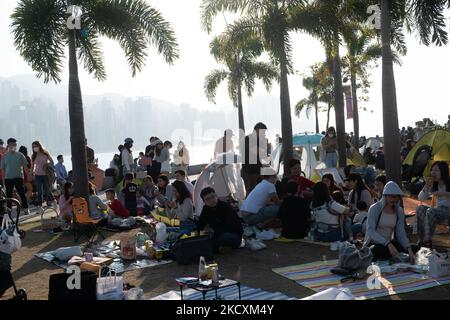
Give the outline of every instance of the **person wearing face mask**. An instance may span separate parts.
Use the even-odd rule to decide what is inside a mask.
[[[58,162],[55,166],[55,171],[58,185],[63,189],[64,184],[66,183],[67,177],[68,176],[67,171],[63,163],[64,163],[64,160],[62,155],[58,155],[57,160],[59,161]]]
[[[13,193],[14,187],[21,198],[21,205],[23,210],[23,214],[27,215],[29,212],[27,199],[25,194],[24,181],[24,169],[28,165],[28,161],[22,153],[16,151],[17,147],[17,141],[13,138],[7,139],[7,152],[3,156],[1,162],[1,168],[4,174],[3,179],[4,179],[3,183],[6,189],[6,195],[9,199],[13,197]]]
[[[54,166],[54,162],[48,151],[43,148],[42,144],[38,141],[34,141],[32,144],[33,149],[32,160],[32,167],[33,173],[35,177],[35,182],[37,187],[38,197],[38,212],[42,214],[43,210],[42,205],[45,197],[48,206],[52,206],[53,209],[57,210],[57,205],[51,192],[51,188],[49,178],[47,174],[47,166],[50,165]]]
[[[370,247],[373,254],[374,261],[379,260],[385,260],[399,258],[399,252],[408,253],[411,264],[415,264],[415,253],[419,250],[419,246],[411,245],[406,233],[405,226],[405,216],[403,208],[401,206],[401,201],[403,193],[399,186],[395,182],[391,181],[386,184],[383,193],[382,200],[371,206],[368,212],[367,229],[363,246]]]
[[[329,168],[334,168],[337,166],[338,156],[337,152],[338,148],[337,138],[336,133],[336,131],[334,127],[330,127],[327,132],[325,136],[323,137],[321,141],[321,145],[322,149],[325,154],[324,157],[324,161],[328,169]]]

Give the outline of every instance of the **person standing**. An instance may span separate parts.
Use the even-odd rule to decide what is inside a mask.
[[[233,131],[231,129],[227,129],[224,133],[224,136],[217,140],[215,144],[214,155],[214,159],[218,159],[217,158],[218,155],[223,153],[234,152],[234,144],[232,140],[233,135]]]
[[[58,155],[57,159],[58,163],[55,166],[55,171],[58,185],[63,189],[64,184],[66,183],[67,177],[68,176],[66,168],[63,163],[64,163],[64,160],[62,155]]]
[[[133,147],[133,141],[131,138],[127,138],[124,142],[124,147],[122,151],[122,158],[121,156],[122,162],[123,170],[123,174],[124,178],[128,173],[134,173],[134,160],[131,148]]]
[[[28,164],[24,169],[24,183],[27,200],[30,202],[31,199],[33,194],[32,173],[31,166],[32,162],[30,157],[28,155],[28,151],[26,147],[22,145],[19,149],[19,152],[23,154],[27,160]]]
[[[242,165],[241,173],[241,177],[243,178],[246,190],[246,193],[248,196],[258,183],[261,176],[261,168],[263,167],[262,160],[267,159],[268,153],[267,151],[268,141],[266,137],[267,126],[262,123],[257,123],[254,128],[254,131],[249,135],[245,137],[244,161]]]
[[[57,206],[55,201],[51,192],[51,188],[49,178],[47,172],[48,166],[50,165],[54,166],[54,162],[51,156],[48,151],[43,148],[42,144],[38,141],[34,141],[32,144],[33,149],[32,160],[32,168],[37,188],[38,196],[38,212],[42,213],[44,211],[42,207],[44,196],[48,206],[52,206],[52,208],[56,210]]]
[[[22,153],[16,151],[17,145],[17,141],[13,138],[9,138],[7,141],[7,152],[3,156],[1,162],[1,168],[4,174],[3,178],[5,178],[3,182],[5,186],[6,190],[6,195],[9,199],[13,197],[13,193],[14,187],[20,196],[22,208],[25,215],[29,214],[28,203],[25,193],[24,184],[24,169],[28,165],[28,161]]]
[[[322,138],[321,143],[322,148],[325,153],[325,156],[324,161],[328,169],[329,168],[336,168],[338,159],[338,154],[337,152],[338,148],[338,144],[337,140],[336,131],[334,127],[330,127],[327,131],[326,135]]]
[[[158,177],[162,174],[162,163],[166,161],[169,161],[170,156],[169,152],[167,148],[165,148],[164,144],[161,140],[157,140],[155,143],[155,148],[154,163],[153,161],[154,168],[152,171],[152,179],[154,175]]]
[[[185,145],[181,140],[178,145],[177,149],[174,153],[174,163],[176,167],[175,172],[179,170],[183,170],[187,176],[188,172],[188,168],[190,161],[189,151],[188,150]]]
[[[447,130],[450,130],[450,115],[448,115],[448,120],[446,126],[447,126]]]
[[[1,164],[2,157],[5,152],[4,142],[1,138],[0,141],[0,162]],[[0,186],[3,186],[3,179],[4,181],[3,175],[3,171],[0,167]]]
[[[163,174],[169,176],[171,171],[170,156],[170,150],[173,146],[171,142],[169,141],[165,141],[164,143],[164,147],[163,152],[164,158],[159,160],[163,160],[161,162],[161,174]]]

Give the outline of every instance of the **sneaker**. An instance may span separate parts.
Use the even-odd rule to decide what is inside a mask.
[[[337,251],[339,250],[340,242],[338,241],[334,242],[331,242],[330,245],[330,250],[333,251]]]
[[[265,241],[273,240],[275,238],[273,233],[268,230],[264,230],[256,235],[256,239],[259,240],[267,240]]]
[[[41,206],[37,208],[36,212],[39,214],[42,214],[46,211],[41,207],[43,206]]]

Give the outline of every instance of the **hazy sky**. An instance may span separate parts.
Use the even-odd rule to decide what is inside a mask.
[[[232,108],[224,87],[219,93],[216,106],[208,103],[203,92],[204,78],[210,70],[218,66],[209,54],[208,45],[213,35],[208,35],[200,29],[200,0],[148,0],[149,3],[161,11],[166,19],[171,22],[177,36],[180,48],[181,56],[174,66],[168,65],[150,48],[147,66],[136,78],[132,78],[120,47],[115,43],[105,39],[103,43],[108,77],[107,81],[100,83],[82,71],[80,75],[83,93],[98,94],[113,92],[132,97],[147,95],[178,104],[187,103],[200,108]],[[408,36],[409,53],[403,60],[403,67],[396,67],[397,94],[400,120],[400,125],[412,125],[416,120],[426,117],[445,122],[450,111],[448,100],[448,73],[450,69],[450,47],[441,48],[420,46],[414,36]],[[17,4],[18,0],[0,0],[0,39],[2,46],[0,64],[0,77],[5,77],[32,72],[31,68],[26,64],[15,50],[9,26],[11,22],[9,16]],[[382,134],[381,91],[381,67],[373,70],[372,75],[373,86],[370,92],[370,102],[362,104],[375,113],[361,113],[361,133],[367,135]],[[295,69],[304,73],[310,65],[324,59],[323,50],[319,42],[305,35],[293,34]],[[293,106],[299,100],[307,96],[307,92],[301,87],[301,76],[291,76],[290,81],[291,102]],[[312,131],[314,127],[314,119],[306,120],[304,114],[300,120],[293,115],[294,131]],[[262,86],[258,86],[255,95],[268,96],[278,96],[279,86],[274,86],[271,93],[266,93]],[[221,33],[224,24],[224,18],[220,15],[213,34]],[[347,121],[347,131],[352,131],[351,121]],[[274,105],[274,112],[279,114],[279,105]],[[325,120],[325,113],[319,118],[324,126]],[[62,85],[67,86],[67,72]]]

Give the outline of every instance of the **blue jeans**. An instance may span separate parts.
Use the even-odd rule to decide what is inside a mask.
[[[36,175],[35,177],[35,181],[37,189],[38,197],[38,206],[42,206],[44,200],[44,196],[45,196],[45,200],[47,203],[54,200],[52,193],[51,193],[49,180],[47,175],[41,176]]]
[[[216,250],[220,247],[231,247],[234,249],[236,249],[240,247],[242,239],[239,235],[227,232],[226,232],[218,236],[213,238],[214,245],[214,249]]]
[[[341,232],[340,228],[335,228],[326,233],[318,232],[316,229],[314,232],[314,239],[315,241],[328,242],[333,242],[340,241],[341,239]]]
[[[247,216],[243,217],[244,222],[251,225],[255,225],[266,222],[277,217],[279,209],[279,205],[270,205],[272,206],[267,206],[262,208],[257,212],[259,213],[249,213]]]
[[[180,227],[169,227],[165,230],[169,233],[175,233],[179,235],[177,236],[185,235],[183,234],[190,235],[196,228],[196,224],[191,220],[180,221]]]
[[[326,153],[325,159],[325,163],[327,168],[335,168],[337,167],[338,157],[337,151],[332,153]]]

